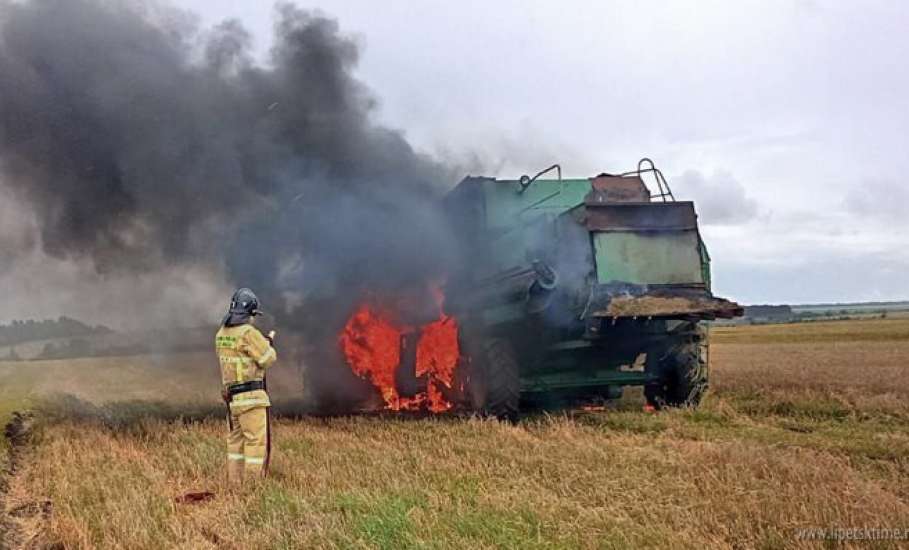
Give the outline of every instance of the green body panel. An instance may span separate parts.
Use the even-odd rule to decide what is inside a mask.
[[[569,180],[538,180],[521,193],[515,191],[521,187],[517,182],[506,182],[490,180],[490,184],[484,185],[486,225],[488,231],[505,231],[516,228],[543,215],[555,216],[580,204],[590,189],[590,182],[586,179],[573,179]]]
[[[489,252],[487,261],[476,270],[479,277],[489,276],[522,264],[526,263],[526,252],[530,246],[528,232],[521,226],[517,226],[489,243]]]
[[[700,240],[694,231],[643,233],[631,232],[598,232],[593,235],[597,280],[602,283],[616,281],[640,284],[695,284],[704,282],[699,246]]]
[[[545,393],[557,390],[589,388],[608,386],[640,385],[649,382],[650,378],[642,371],[622,371],[614,369],[592,369],[588,366],[582,370],[578,369],[572,370],[564,370],[545,372],[537,372],[531,377],[522,377],[522,391]]]
[[[712,279],[710,265],[711,259],[707,247],[698,234],[702,278],[705,285],[709,291],[712,287]]]

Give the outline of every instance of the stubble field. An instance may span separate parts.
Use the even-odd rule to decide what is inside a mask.
[[[276,424],[272,477],[261,483],[233,491],[223,478],[225,422],[217,416],[217,393],[190,366],[209,359],[194,355],[157,359],[83,360],[66,363],[0,364],[0,402],[6,410],[22,406],[21,396],[36,388],[45,394],[63,389],[91,403],[125,396],[134,401],[99,407],[71,397],[31,401],[41,409],[29,442],[15,451],[17,465],[4,500],[7,546],[30,548],[635,548],[768,548],[817,547],[823,538],[878,537],[877,541],[825,541],[829,546],[898,547],[909,539],[909,318],[721,328],[713,329],[712,390],[700,409],[643,413],[641,393],[629,390],[615,411],[539,414],[512,425],[478,419],[365,417],[280,419]],[[175,498],[191,491],[212,491],[214,499],[196,504],[176,503]],[[179,422],[167,419],[182,412],[191,417]],[[162,399],[170,404],[149,404],[148,399]],[[169,382],[161,392],[154,380]]]

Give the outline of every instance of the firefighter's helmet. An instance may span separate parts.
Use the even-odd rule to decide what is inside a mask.
[[[259,300],[253,291],[248,288],[239,288],[233,295],[231,299],[229,312],[233,314],[247,314],[253,316],[260,313],[259,306]]]
[[[251,317],[262,313],[258,299],[254,292],[248,288],[240,288],[232,295],[228,313],[221,323],[226,326],[232,326],[248,322]]]

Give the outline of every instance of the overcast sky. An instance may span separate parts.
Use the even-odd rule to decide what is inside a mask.
[[[902,177],[909,169],[906,134],[909,126],[909,2],[724,1],[646,2],[634,1],[374,1],[328,0],[299,4],[337,18],[343,33],[354,37],[362,49],[356,73],[379,101],[375,116],[383,124],[401,130],[416,148],[484,175],[513,178],[559,162],[567,176],[581,177],[633,169],[641,156],[652,157],[667,176],[678,199],[696,199],[704,237],[712,254],[715,293],[746,303],[795,303],[909,299],[909,191]],[[0,316],[52,316],[82,301],[81,287],[66,281],[86,280],[90,265],[50,268],[60,282],[54,293],[28,287],[34,273],[50,271],[42,259],[0,268],[0,280],[24,295],[22,311],[7,311]],[[199,14],[202,27],[237,17],[254,35],[255,49],[264,61],[269,47],[273,9],[270,3],[244,0],[177,0],[177,4]],[[0,230],[18,225],[16,205],[0,203]],[[222,281],[198,303],[221,303]],[[85,316],[103,321],[107,307],[100,302]],[[143,286],[130,283],[122,291],[141,295]],[[192,273],[176,273],[174,281],[195,280]],[[88,284],[113,288],[107,281]]]
[[[909,168],[906,137],[909,126],[909,2],[722,1],[672,2],[390,1],[376,2],[340,0],[306,4],[338,18],[343,31],[355,36],[363,47],[358,73],[380,100],[377,115],[383,123],[402,129],[417,148],[468,164],[475,158],[491,176],[514,177],[559,162],[569,176],[632,169],[639,157],[650,156],[666,174],[678,198],[697,199],[704,234],[714,260],[715,292],[746,302],[798,302],[909,299],[909,192],[902,176]],[[254,34],[258,51],[268,51],[272,9],[267,3],[223,0],[180,0],[210,23],[226,17],[240,18]]]

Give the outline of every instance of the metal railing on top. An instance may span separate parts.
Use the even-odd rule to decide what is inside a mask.
[[[619,174],[623,177],[633,175],[637,175],[643,181],[643,174],[648,173],[652,174],[657,185],[658,193],[651,194],[651,199],[662,199],[663,202],[675,202],[675,198],[668,183],[660,170],[656,168],[654,162],[650,159],[645,157],[640,160],[638,164],[637,170]],[[644,167],[645,163],[650,165],[648,169]]]

